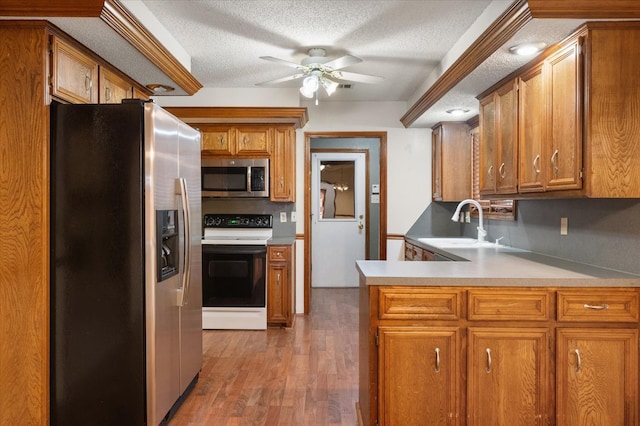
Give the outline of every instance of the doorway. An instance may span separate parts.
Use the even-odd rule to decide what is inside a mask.
[[[386,184],[386,132],[328,132],[326,133],[305,133],[304,208],[305,213],[304,234],[304,312],[309,314],[312,289],[312,270],[313,248],[315,244],[312,229],[312,163],[311,151],[324,152],[339,152],[358,151],[366,153],[366,167],[371,173],[371,181],[367,183],[364,193],[365,199],[365,215],[364,219],[368,219],[370,227],[366,247],[369,251],[365,258],[386,260],[387,229]]]
[[[358,274],[354,267],[355,261],[367,258],[368,213],[366,207],[365,193],[368,186],[367,152],[315,152],[312,148],[311,221],[312,236],[314,244],[312,251],[312,287],[358,287]]]

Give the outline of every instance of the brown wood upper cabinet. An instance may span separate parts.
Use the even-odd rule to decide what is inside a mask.
[[[293,126],[287,125],[241,125],[219,124],[191,124],[202,132],[202,156],[208,156],[258,158],[270,158],[270,200],[276,202],[295,202],[295,180],[295,132]]]
[[[272,143],[271,139],[270,128],[264,125],[254,126],[249,125],[243,126],[236,126],[212,124],[197,125],[203,134],[202,147],[202,154],[220,156],[261,157],[270,156]]]
[[[569,37],[480,95],[481,148],[480,187],[481,195],[496,198],[561,198],[581,197],[604,198],[640,198],[640,118],[634,106],[640,103],[640,81],[636,78],[640,59],[630,53],[640,50],[640,22],[630,22],[590,22],[581,27]],[[505,155],[504,140],[514,142],[516,181],[509,180],[509,164],[506,160],[501,173],[502,162],[493,159]],[[513,128],[503,121],[509,103],[513,113]],[[506,98],[512,85],[517,96]]]
[[[519,191],[523,193],[573,189],[580,189],[582,185],[582,108],[581,55],[582,37],[578,37],[571,43],[550,56],[550,57],[526,72],[519,79],[519,143],[520,153],[519,176]]]
[[[102,61],[94,54],[73,41],[61,37],[57,35],[51,35],[51,51],[50,72],[51,96],[60,101],[71,103],[119,103],[124,99],[133,98],[135,89],[135,97],[148,100],[149,96],[142,85],[128,78],[114,68]]]
[[[104,67],[100,67],[100,103],[120,103],[124,99],[133,98],[133,87],[131,83],[122,78],[112,71]]]
[[[499,194],[513,194],[517,192],[516,178],[517,150],[517,84],[515,80],[508,82],[498,89],[480,100],[480,149],[479,190],[481,196]]]
[[[98,62],[75,47],[56,36],[52,36],[52,40],[51,44],[52,52],[51,70],[52,76],[51,82],[52,86],[51,95],[72,103],[98,103],[98,77],[99,67]]]
[[[471,157],[472,150],[469,125],[463,122],[442,122],[433,127],[432,132],[432,197],[434,201],[460,201],[471,197],[471,174],[472,170]]]

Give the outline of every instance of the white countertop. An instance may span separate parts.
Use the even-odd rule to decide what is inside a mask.
[[[529,286],[533,287],[574,286],[640,287],[640,276],[542,255],[519,249],[502,246],[498,247],[466,249],[450,249],[444,250],[428,247],[438,252],[451,254],[468,261],[390,261],[362,260],[356,262],[356,266],[366,285],[465,286]]]

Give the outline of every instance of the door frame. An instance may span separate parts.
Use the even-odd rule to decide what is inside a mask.
[[[312,248],[311,231],[311,139],[324,138],[328,139],[361,138],[377,138],[379,142],[380,198],[380,206],[378,238],[379,260],[386,260],[387,228],[387,192],[386,188],[387,178],[387,132],[305,132],[304,172],[304,209],[305,215],[303,239],[304,243],[304,311],[306,315],[310,312],[311,298],[311,252]],[[367,225],[370,199],[370,188],[366,188]],[[369,168],[369,160],[368,149],[364,149],[367,153],[367,171]],[[327,150],[329,152],[339,152],[340,148]],[[369,249],[367,244],[367,254]]]

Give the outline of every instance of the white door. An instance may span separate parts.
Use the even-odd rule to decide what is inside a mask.
[[[311,283],[312,287],[358,287],[358,275],[354,262],[365,258],[366,228],[365,210],[366,206],[366,157],[364,153],[326,153],[312,153],[312,234],[311,238],[312,246]]]

